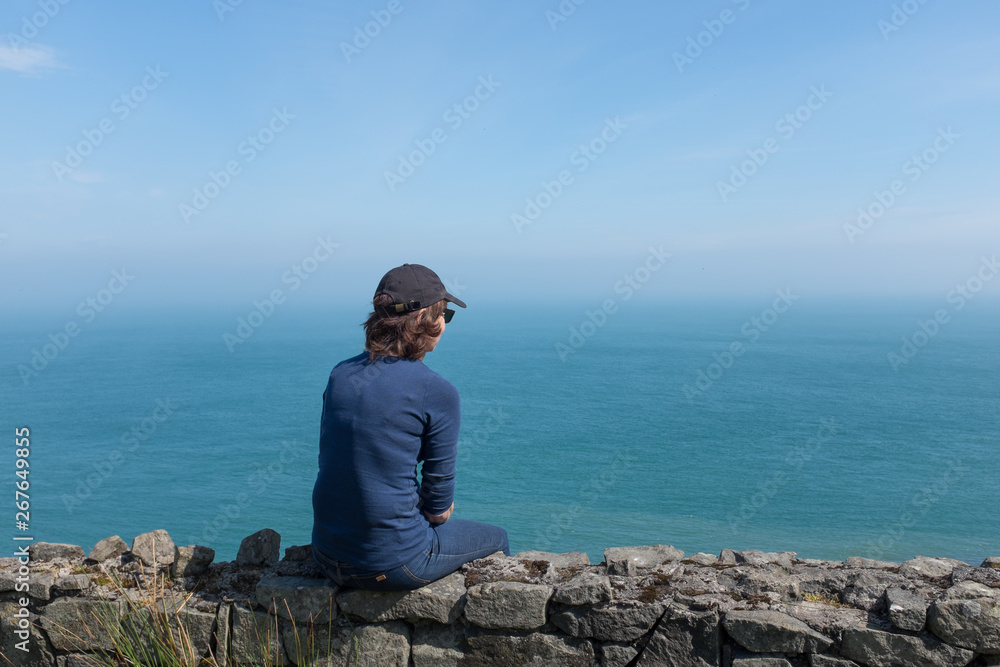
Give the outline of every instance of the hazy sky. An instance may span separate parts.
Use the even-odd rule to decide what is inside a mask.
[[[725,0],[704,3],[588,0],[489,3],[386,0],[359,2],[196,0],[150,3],[67,0],[7,0],[0,11],[0,280],[5,304],[67,311],[126,272],[130,299],[138,303],[217,303],[238,311],[277,288],[289,293],[298,280],[303,300],[367,300],[384,271],[403,262],[427,263],[474,303],[481,298],[599,298],[658,253],[671,255],[645,288],[646,295],[769,295],[786,286],[806,294],[942,296],[999,251],[998,206],[1000,4],[989,0],[949,3],[939,0],[810,2]]]

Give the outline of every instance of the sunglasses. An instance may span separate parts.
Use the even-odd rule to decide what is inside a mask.
[[[450,323],[456,311],[446,308],[444,311],[443,316],[446,324]]]

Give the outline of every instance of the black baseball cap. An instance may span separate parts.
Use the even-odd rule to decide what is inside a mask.
[[[428,307],[443,299],[464,308],[468,307],[464,302],[447,292],[438,275],[426,266],[408,263],[392,269],[383,276],[374,294],[385,293],[393,298],[393,306],[374,306],[375,311],[382,315],[398,315]]]

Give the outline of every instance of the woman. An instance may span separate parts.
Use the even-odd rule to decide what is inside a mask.
[[[509,556],[508,536],[501,527],[452,517],[456,458],[460,423],[460,403],[456,387],[421,362],[425,354],[433,350],[455,312],[445,307],[449,301],[465,309],[466,304],[447,292],[438,276],[424,265],[405,264],[386,273],[375,292],[372,312],[365,323],[366,351],[334,366],[324,393],[320,440],[319,471],[313,493],[314,522],[312,540],[315,561],[336,585],[371,590],[406,590],[421,587],[458,569],[464,563],[500,551]],[[424,464],[418,481],[417,465]]]

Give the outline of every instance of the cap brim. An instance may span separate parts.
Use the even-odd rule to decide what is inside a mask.
[[[459,306],[463,308],[467,307],[465,303],[452,295],[446,292],[445,299],[450,302],[454,303]]]

